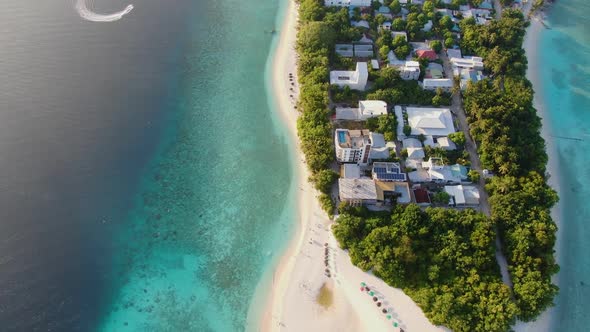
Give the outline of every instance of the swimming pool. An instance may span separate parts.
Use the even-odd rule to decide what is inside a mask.
[[[345,143],[346,141],[346,133],[343,131],[339,131],[338,134],[338,140],[340,144]]]

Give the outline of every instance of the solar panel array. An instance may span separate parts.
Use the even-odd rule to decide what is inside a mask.
[[[388,173],[387,168],[383,167],[374,167],[373,172],[375,173],[378,180],[391,181],[406,181],[406,174],[400,173],[400,170],[397,168],[390,168],[389,172]]]

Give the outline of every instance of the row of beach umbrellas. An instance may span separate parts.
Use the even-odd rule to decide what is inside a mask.
[[[361,282],[360,292],[361,291],[365,292],[370,296],[372,296],[372,300],[375,302],[377,307],[381,307],[382,306],[382,302],[380,302],[374,291],[364,282]],[[392,319],[392,315],[390,314],[389,313],[388,309],[383,308],[381,313],[386,314],[387,321]],[[394,320],[391,324],[395,327],[399,326],[398,322]]]

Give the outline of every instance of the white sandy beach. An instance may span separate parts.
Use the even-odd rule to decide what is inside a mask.
[[[528,61],[527,77],[532,83],[535,91],[534,104],[538,114],[542,119],[542,125],[541,136],[545,139],[547,153],[549,158],[547,168],[547,172],[551,175],[547,183],[559,193],[558,161],[554,138],[550,137],[550,123],[547,119],[546,110],[543,103],[542,87],[542,83],[537,71],[539,67],[539,61],[538,57],[540,49],[539,43],[540,33],[545,29],[538,15],[530,20],[531,25],[527,29],[527,31],[523,45]],[[549,331],[553,308],[550,308],[539,316],[535,321],[530,323],[518,322],[514,327],[515,331],[520,332],[533,332]],[[557,203],[551,211],[553,219],[559,227],[561,222],[560,217],[559,203]],[[558,243],[555,247],[555,254],[559,262]],[[553,282],[557,284],[557,275],[553,277]]]
[[[362,271],[351,264],[347,253],[339,249],[330,231],[331,222],[328,217],[321,209],[316,197],[317,193],[307,181],[308,173],[297,143],[296,174],[298,180],[297,203],[298,209],[296,234],[273,274],[272,289],[266,301],[259,328],[264,331],[399,331],[401,327],[406,331],[447,331],[440,327],[433,326],[414,302],[400,290],[388,286],[376,277]],[[294,48],[296,36],[297,10],[294,1],[290,1],[281,32],[279,44],[273,61],[273,84],[279,106],[280,116],[285,123],[294,142],[298,142],[296,131],[296,121],[298,114],[294,107],[298,89],[289,82],[289,72],[296,76],[296,54]],[[327,310],[316,303],[317,294],[324,283],[333,291],[333,303]],[[379,309],[368,294],[360,291],[360,282],[364,282],[375,291],[383,305]],[[324,261],[326,242],[329,249],[329,269],[332,277],[326,276]],[[389,321],[381,310],[388,308],[392,317]],[[399,324],[396,329],[393,325],[394,321]]]

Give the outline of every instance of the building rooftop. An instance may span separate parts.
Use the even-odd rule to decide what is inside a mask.
[[[361,167],[356,164],[343,164],[341,167],[341,177],[344,178],[351,179],[360,178],[361,176],[361,172],[360,168]]]
[[[418,50],[417,49],[416,54],[419,58],[425,58],[431,61],[436,60],[438,57],[436,53],[432,50]]]
[[[430,135],[434,137],[441,136],[448,136],[448,134],[455,132],[455,130],[450,110],[445,108],[433,108],[411,107],[407,107],[406,112],[408,116],[408,123],[412,129],[411,134],[414,135]]]
[[[480,194],[478,189],[474,186],[459,185],[455,186],[445,186],[444,189],[452,198],[455,204],[460,205],[479,205]]]
[[[353,179],[339,178],[339,195],[342,200],[377,200],[377,194],[375,184],[373,180],[369,178],[361,178]]]
[[[359,149],[370,143],[369,142],[369,134],[370,134],[369,130],[357,130],[337,129],[336,133],[338,140],[339,146],[342,148],[350,148]]]
[[[377,200],[384,201],[387,194],[394,194],[397,198],[397,202],[401,204],[407,204],[411,202],[409,187],[408,182],[391,182],[375,181],[375,185],[377,194]]]
[[[360,115],[363,117],[370,117],[382,115],[387,114],[387,103],[383,101],[377,100],[364,100],[359,102]]]
[[[431,203],[427,190],[420,188],[418,188],[413,190],[416,203],[421,204],[429,204]]]
[[[372,175],[374,179],[386,182],[399,181],[406,181],[406,174],[402,172],[401,167],[399,163],[389,162],[375,162],[373,164]]]

